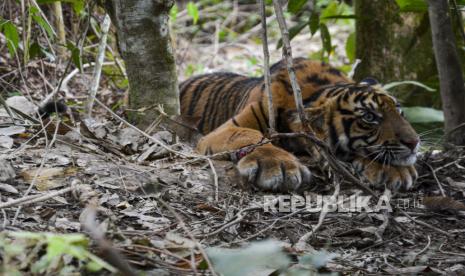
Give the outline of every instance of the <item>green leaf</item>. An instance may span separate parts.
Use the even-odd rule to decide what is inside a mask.
[[[80,51],[73,43],[69,42],[68,42],[66,46],[67,49],[71,51],[71,57],[74,64],[81,72],[82,70],[82,66],[81,68],[82,62],[82,60],[80,55]]]
[[[312,13],[309,20],[309,26],[312,37],[313,36],[319,28],[320,21],[318,12],[312,11]]]
[[[337,1],[332,1],[328,6],[321,11],[320,20],[325,18],[339,15],[339,5]]]
[[[18,31],[15,25],[10,21],[4,21],[0,23],[0,29],[3,30],[3,34],[4,34],[7,41],[7,47],[9,51],[11,56],[14,56],[19,46],[19,36]]]
[[[80,14],[84,11],[85,3],[86,5],[85,0],[72,0],[70,1],[73,7],[74,12],[79,15]]]
[[[30,59],[32,59],[36,57],[38,57],[42,55],[42,50],[40,45],[36,42],[35,42],[31,44],[30,43],[28,52],[29,52]]]
[[[42,16],[41,16],[37,7],[31,6],[29,9],[29,10],[32,15],[32,17],[36,23],[40,26],[46,31],[49,38],[52,39],[54,38],[55,34],[52,28]]]
[[[192,17],[194,25],[195,24],[196,24],[199,18],[199,12],[197,7],[194,3],[190,1],[187,5],[187,9],[188,15]]]
[[[414,123],[425,123],[440,122],[444,122],[444,115],[442,111],[431,108],[425,107],[404,107],[402,108],[406,117],[409,122]]]
[[[334,253],[330,253],[323,250],[324,251],[317,251],[311,254],[307,254],[300,257],[299,260],[299,264],[305,265],[309,265],[315,268],[317,268],[324,267],[326,264],[337,256],[338,255]]]
[[[215,271],[222,275],[268,275],[271,268],[272,269],[278,269],[286,267],[290,264],[290,258],[283,252],[282,247],[277,241],[263,241],[254,243],[246,248],[238,249],[208,248],[207,251],[208,256],[212,262]]]
[[[356,46],[356,41],[355,32],[353,32],[348,36],[345,47],[346,55],[350,62],[351,63],[353,63],[355,60],[356,53],[355,52]]]
[[[382,89],[389,90],[397,86],[404,85],[414,85],[423,88],[428,91],[431,92],[437,91],[435,89],[428,86],[422,83],[415,81],[401,81],[397,82],[392,82],[384,85]]]
[[[298,13],[303,7],[307,2],[307,0],[289,0],[287,10],[288,8],[288,11],[294,14]]]
[[[396,2],[399,7],[401,12],[427,12],[428,8],[428,6],[425,0],[396,0]]]
[[[331,53],[332,49],[331,35],[330,34],[327,25],[323,23],[321,23],[320,26],[320,32],[323,46],[324,50],[328,53],[328,55]]]
[[[289,39],[290,41],[305,28],[306,25],[307,27],[307,22],[301,22],[296,25],[290,28],[289,31]],[[279,40],[276,47],[277,47],[277,49],[281,48],[283,44],[282,39],[279,39]]]
[[[171,22],[174,24],[176,21],[178,13],[178,8],[176,4],[170,9],[170,14],[169,12]]]

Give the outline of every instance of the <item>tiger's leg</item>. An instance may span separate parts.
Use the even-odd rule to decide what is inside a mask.
[[[378,162],[368,159],[364,158],[358,158],[352,163],[356,171],[363,177],[372,185],[376,187],[383,185],[388,188],[395,191],[400,190],[409,190],[413,185],[418,177],[418,174],[414,166],[397,166],[382,164]]]
[[[299,162],[299,160],[292,154],[284,150],[269,143],[257,147],[240,159],[237,164],[237,168],[241,176],[248,182],[258,187],[263,190],[272,191],[280,191],[284,192],[297,190],[304,183],[309,183],[311,174],[309,170]],[[258,130],[254,128],[253,121],[247,112],[250,112],[255,109],[245,108],[242,112],[200,140],[197,147],[199,152],[205,154],[212,154],[226,151],[237,150],[247,146],[257,144],[261,142],[263,138],[263,134]],[[256,123],[260,124],[259,119]]]

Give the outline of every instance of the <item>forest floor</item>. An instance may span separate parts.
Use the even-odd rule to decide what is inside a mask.
[[[116,106],[116,115],[97,105],[94,114],[95,120],[83,120],[75,116],[58,125],[59,117],[54,117],[44,125],[17,114],[14,126],[6,110],[0,110],[0,220],[3,242],[20,239],[10,233],[21,231],[46,232],[64,234],[84,232],[92,238],[91,251],[112,263],[107,250],[116,249],[133,266],[156,275],[191,274],[205,268],[206,254],[219,271],[245,271],[251,275],[269,275],[277,270],[281,257],[287,260],[289,266],[304,273],[318,267],[318,272],[339,272],[346,274],[424,274],[464,275],[465,271],[465,170],[465,149],[456,149],[446,153],[435,150],[422,152],[417,165],[420,177],[414,189],[406,193],[398,193],[391,200],[392,212],[329,212],[325,216],[300,206],[287,212],[267,208],[278,195],[251,190],[242,185],[231,162],[207,159],[196,155],[191,144],[174,139],[172,133],[159,126],[144,130],[150,138],[125,123],[117,114],[123,115]],[[245,41],[232,44],[206,43],[178,40],[178,65],[181,80],[192,73],[227,70],[248,74],[260,71],[262,45],[252,43],[245,37]],[[34,117],[34,105],[24,99],[42,100],[50,93],[63,69],[42,60],[20,69],[0,56],[2,87],[10,86],[26,95],[7,98],[8,104]],[[302,157],[303,162],[314,168],[316,182],[304,195],[314,200],[317,195],[334,195],[335,187],[340,184],[338,195],[355,196],[364,194],[360,188],[345,181],[337,182],[338,174],[325,166],[315,166]],[[33,243],[22,244],[24,251],[10,256],[9,264],[24,269],[39,261],[43,248]],[[77,73],[68,84],[67,100],[80,104],[86,97],[87,85],[93,77],[91,73]],[[122,92],[109,86],[109,78],[104,78],[98,97],[107,106],[114,107],[122,97]],[[302,35],[293,40],[294,56],[306,56],[320,47],[319,41],[308,42],[308,37]],[[81,269],[83,264],[64,259],[50,269],[53,273],[73,265]],[[249,248],[238,251],[217,251],[213,248],[240,248]],[[280,51],[272,50],[272,62],[279,59]],[[102,245],[102,235],[112,244],[110,249]],[[250,248],[251,242],[273,240],[271,244],[259,243]],[[169,149],[160,146],[156,141],[162,141]],[[341,42],[347,32],[341,29]],[[208,251],[199,250],[199,244]]]

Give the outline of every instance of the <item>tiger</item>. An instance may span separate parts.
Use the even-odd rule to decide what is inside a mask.
[[[326,142],[337,159],[352,165],[353,170],[363,179],[376,188],[388,188],[395,191],[411,189],[418,176],[415,166],[420,145],[420,138],[405,117],[398,101],[391,95],[373,78],[367,78],[357,83],[329,64],[303,58],[293,58],[293,67],[302,96],[304,111],[310,121],[311,130],[316,137]],[[298,160],[295,154],[306,153],[317,157],[317,151],[307,149],[312,146],[304,141],[292,142],[288,139],[281,143],[262,143],[269,127],[268,112],[268,95],[265,90],[265,77],[250,77],[228,72],[219,72],[194,76],[179,84],[180,93],[181,115],[197,118],[195,127],[204,135],[197,144],[196,150],[201,154],[210,155],[223,152],[237,152],[232,158],[241,177],[252,186],[264,191],[281,192],[292,192],[311,183],[312,172]],[[277,133],[297,133],[302,131],[303,127],[297,111],[286,62],[282,60],[270,66],[271,92]]]

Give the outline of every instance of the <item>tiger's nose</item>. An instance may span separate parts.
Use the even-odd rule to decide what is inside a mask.
[[[413,151],[415,150],[420,141],[419,138],[413,138],[411,139],[401,140],[402,145],[403,144]]]

